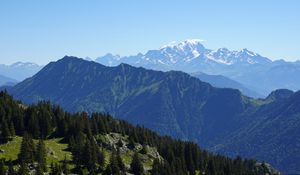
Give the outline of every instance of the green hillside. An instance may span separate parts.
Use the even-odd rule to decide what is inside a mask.
[[[204,173],[207,174],[226,174],[230,175],[241,174],[249,174],[258,175],[267,173],[272,174],[279,173],[266,164],[238,157],[233,159],[219,155],[216,155],[199,148],[195,143],[177,140],[165,136],[161,136],[143,127],[134,126],[124,121],[113,119],[109,114],[94,113],[90,115],[84,112],[72,114],[64,111],[58,106],[53,105],[48,102],[41,102],[35,105],[25,106],[15,100],[5,92],[0,92],[0,134],[1,147],[0,174],[12,174],[16,173],[21,174],[43,174],[43,172],[53,174],[69,173],[78,174],[122,174],[129,173],[138,175],[141,174],[159,174],[174,175],[178,174],[183,175]]]

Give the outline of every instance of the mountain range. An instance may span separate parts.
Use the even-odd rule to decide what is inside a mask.
[[[190,73],[201,72],[212,75],[222,75],[239,82],[249,89],[265,96],[266,96],[272,91],[281,88],[285,88],[293,90],[300,90],[300,79],[296,78],[300,71],[300,61],[292,62],[287,62],[283,60],[272,61],[272,60],[247,49],[243,49],[239,51],[232,51],[226,48],[222,48],[215,50],[208,49],[203,46],[201,40],[193,39],[177,43],[172,43],[164,46],[156,50],[150,50],[144,54],[140,53],[134,56],[128,56],[122,57],[118,55],[107,54],[107,55],[97,58],[96,61],[107,66],[115,66],[121,63],[126,63],[137,67],[141,66],[150,69],[166,71],[171,70],[178,70]]]
[[[220,153],[234,156],[241,155],[269,162],[284,173],[300,173],[300,148],[299,122],[300,112],[300,93],[282,89],[272,92],[266,99],[256,99],[245,96],[238,90],[227,88],[216,88],[186,73],[175,71],[163,72],[134,67],[124,63],[114,67],[106,66],[90,61],[67,56],[56,62],[51,62],[35,75],[8,89],[15,97],[27,103],[34,103],[41,100],[49,100],[62,106],[69,111],[108,112],[119,118],[138,124],[157,131],[161,134],[196,142],[201,146]]]
[[[26,78],[30,77],[38,72],[43,66],[38,65],[34,63],[29,62],[23,63],[25,62],[17,62],[15,63],[10,65],[0,64],[0,75],[7,77],[8,77],[17,81],[21,81],[25,79]]]

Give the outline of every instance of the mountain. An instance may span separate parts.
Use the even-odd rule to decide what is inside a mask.
[[[117,55],[108,54],[102,57],[97,58],[96,61],[107,66],[115,66],[124,63],[139,67],[139,66],[151,69],[164,71],[175,70],[183,71],[188,73],[201,72],[211,75],[222,75],[239,82],[248,87],[253,87],[250,89],[260,94],[267,96],[272,91],[276,89],[285,88],[295,90],[300,90],[300,81],[295,76],[300,74],[300,66],[299,62],[287,62],[282,60],[274,61],[250,50],[244,49],[237,51],[232,51],[226,48],[222,48],[215,50],[208,49],[203,46],[201,40],[193,39],[177,43],[172,43],[164,46],[156,50],[150,50],[144,54],[140,53],[134,56],[129,56],[121,57]]]
[[[35,75],[7,90],[15,97],[27,103],[32,103],[42,100],[49,100],[64,107],[67,111],[108,112],[121,119],[153,129],[161,134],[192,141],[207,149],[233,156],[240,154],[250,158],[255,158],[269,162],[285,173],[300,173],[300,160],[298,160],[300,140],[299,132],[300,124],[297,120],[299,116],[299,92],[294,92],[287,90],[279,90],[272,93],[266,99],[254,99],[242,95],[240,91],[229,88],[216,88],[188,74],[177,71],[166,72],[150,70],[141,67],[137,68],[126,64],[121,64],[115,67],[107,67],[92,61],[67,56],[56,62],[51,62]]]
[[[195,77],[200,79],[200,80],[208,83],[215,87],[222,88],[229,88],[241,90],[242,94],[246,95],[250,97],[263,97],[263,95],[257,93],[251,90],[240,83],[236,81],[221,75],[210,75],[200,72],[196,72],[198,73],[191,73],[191,75]]]
[[[43,66],[38,65],[34,63],[26,62],[27,63],[21,62],[16,62],[16,63],[9,65],[0,64],[0,74],[7,77],[11,77],[13,79],[20,81],[24,80],[26,78],[30,77],[38,72]]]
[[[191,76],[182,72],[171,71],[166,73],[158,71],[147,70],[143,68],[136,68],[126,64],[122,64],[116,67],[107,67],[94,62],[86,61],[72,57],[65,57],[57,62],[52,62],[31,78],[27,79],[13,87],[10,91],[13,95],[27,103],[32,103],[41,100],[50,100],[62,106],[70,111],[76,111],[99,112],[104,111],[136,124],[142,124],[163,134],[171,135],[175,137],[198,141],[198,135],[202,140],[206,139],[207,143],[211,142],[226,133],[227,128],[222,126],[222,121],[226,119],[225,123],[231,125],[230,121],[234,119],[235,115],[251,105],[247,98],[244,98],[238,90],[230,89],[218,89]],[[220,125],[219,130],[223,132],[202,136],[202,126],[206,130],[214,130],[215,125]],[[213,108],[219,108],[218,113]],[[226,99],[231,99],[229,104]]]
[[[0,75],[0,86],[6,86],[15,85],[17,82],[18,81],[11,78],[4,76]]]
[[[273,102],[263,105],[255,111],[249,112],[242,115],[243,118],[251,118],[251,120],[245,120],[240,122],[241,127],[234,136],[225,138],[223,144],[216,147],[215,151],[221,152],[233,156],[238,154],[239,155],[247,157],[255,157],[261,160],[268,160],[272,159],[272,164],[279,169],[283,170],[288,174],[299,174],[300,150],[299,137],[300,139],[300,91],[293,93],[292,91],[284,90],[277,90],[270,95],[267,100],[273,99]]]

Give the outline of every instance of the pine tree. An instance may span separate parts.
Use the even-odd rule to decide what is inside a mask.
[[[214,163],[211,159],[208,163],[207,169],[208,173],[206,174],[211,175],[215,175],[216,173],[216,172]]]
[[[108,166],[106,167],[105,174],[107,174],[120,175],[121,173],[119,165],[116,154],[116,152],[114,149],[110,158],[110,162]]]
[[[4,161],[2,158],[0,161],[0,175],[4,175],[6,171],[5,172]]]
[[[143,143],[142,149],[140,151],[141,154],[147,154],[147,150],[148,152],[147,147],[145,144],[144,145]]]
[[[116,159],[118,163],[119,168],[122,173],[125,173],[125,164],[124,164],[120,154],[120,149],[117,150]]]
[[[98,163],[102,169],[105,163],[105,156],[103,152],[104,151],[100,151],[99,148],[97,154]]]
[[[161,166],[159,159],[155,159],[152,166],[151,175],[160,175],[163,168]]]
[[[3,122],[2,120],[1,131],[1,138],[2,142],[7,142],[8,140],[11,136],[9,128],[6,120],[4,120]]]
[[[18,175],[29,175],[29,171],[28,166],[26,163],[22,162],[21,161],[20,169],[19,167]]]
[[[40,165],[39,163],[36,168],[36,170],[35,175],[43,175],[43,171],[44,172],[41,166]]]
[[[93,149],[91,144],[89,139],[88,141],[87,139],[85,146],[83,156],[83,161],[84,159],[83,163],[90,169],[96,168],[95,167],[96,162],[95,159],[97,159],[93,156],[96,156]]]
[[[135,153],[132,158],[132,163],[131,161],[130,167],[131,173],[135,174],[136,175],[142,175],[144,174],[144,170],[143,165],[139,157],[138,153]]]
[[[65,175],[69,175],[70,172],[69,171],[68,161],[66,157],[66,154],[65,157],[62,163],[62,170]]]
[[[15,132],[15,128],[13,122],[10,122],[9,131],[10,129],[10,134],[13,138],[14,137],[16,133]]]
[[[54,165],[52,162],[51,166],[51,170],[50,175],[61,175],[62,171],[62,170],[59,164],[55,163]]]
[[[14,169],[12,161],[10,160],[8,163],[8,175],[15,175],[16,173]]]
[[[121,139],[119,139],[116,145],[119,147],[123,147],[123,143]]]
[[[131,137],[129,137],[129,141],[128,145],[127,145],[129,149],[134,149],[135,147],[135,143],[133,138]]]
[[[45,172],[47,171],[46,160],[46,148],[43,140],[39,140],[37,147],[36,154],[36,160],[38,163],[42,171]]]
[[[33,163],[35,159],[35,146],[31,136],[29,134],[25,133],[23,137],[22,143],[21,145],[20,152],[18,156],[19,161],[25,163]]]

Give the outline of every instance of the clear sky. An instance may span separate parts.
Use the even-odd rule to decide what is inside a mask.
[[[93,58],[109,53],[124,55],[131,55],[157,48],[172,41],[181,41],[187,39],[196,38],[205,40],[203,44],[208,48],[215,49],[222,47],[226,47],[230,49],[239,49],[246,48],[273,59],[284,59],[292,61],[300,58],[300,0],[205,0],[96,0],[22,0],[0,0],[0,63],[8,64],[18,61],[30,61],[45,65],[51,60],[56,60],[66,55],[72,55],[80,57],[89,57]]]

